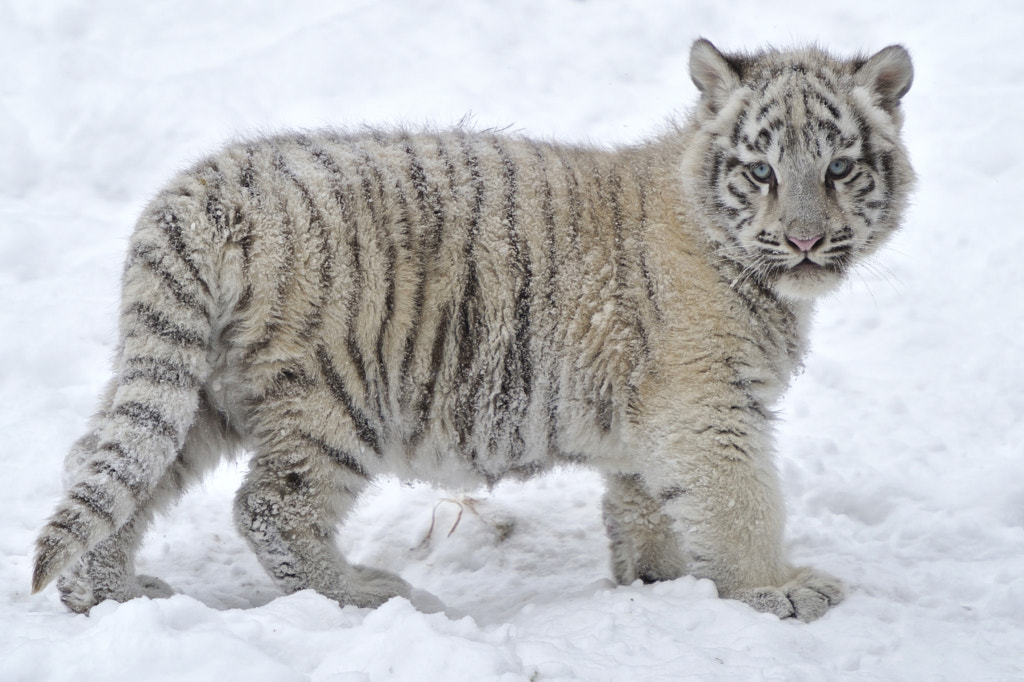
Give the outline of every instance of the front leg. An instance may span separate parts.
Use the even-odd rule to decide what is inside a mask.
[[[612,570],[616,581],[622,584],[629,584],[638,579],[648,583],[675,579],[687,573],[686,559],[680,549],[673,526],[668,516],[662,512],[662,502],[654,498],[638,475],[607,475],[605,479],[606,489],[603,499],[603,519],[610,542]]]
[[[685,572],[714,581],[721,597],[741,600],[759,611],[806,621],[816,620],[843,598],[842,584],[836,578],[809,568],[796,569],[787,562],[783,545],[784,508],[771,452],[769,415],[748,402],[743,410],[734,405],[713,409],[702,419],[687,419],[684,425],[647,431],[670,436],[661,443],[648,443],[647,454],[637,454],[638,473],[631,477],[612,477],[605,503],[605,516],[613,546],[613,564],[618,581],[668,579]]]

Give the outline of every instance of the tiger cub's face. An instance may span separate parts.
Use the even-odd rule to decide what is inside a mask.
[[[742,278],[752,278],[790,299],[810,298],[835,289],[851,266],[874,251],[897,227],[914,176],[898,137],[902,118],[898,102],[910,87],[913,73],[909,56],[901,46],[888,47],[868,60],[839,61],[815,49],[786,55],[771,52],[753,56],[724,56],[706,41],[696,42],[691,57],[691,76],[703,94],[698,115],[703,160],[695,191],[710,222],[709,229],[720,255],[739,264]]]

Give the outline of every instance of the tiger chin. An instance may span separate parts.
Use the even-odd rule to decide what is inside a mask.
[[[170,585],[135,573],[135,555],[151,520],[224,458],[246,453],[250,467],[233,505],[236,527],[284,593],[311,588],[343,605],[373,607],[399,595],[427,609],[441,605],[390,571],[349,563],[336,543],[340,523],[373,478],[388,474],[462,489],[537,475],[559,465],[588,465],[604,475],[603,517],[610,541],[611,571],[618,583],[663,581],[689,574],[715,581],[719,594],[783,618],[817,619],[844,597],[842,582],[823,572],[791,565],[783,548],[784,508],[773,457],[773,408],[803,359],[813,300],[833,289],[898,228],[914,176],[900,138],[902,101],[914,74],[907,50],[892,45],[869,57],[837,58],[817,48],[725,55],[704,39],[691,48],[690,74],[701,96],[686,120],[643,144],[613,149],[558,144],[487,131],[378,129],[292,133],[235,142],[178,175],[145,207],[132,236],[123,275],[118,344],[112,376],[90,425],[65,458],[64,494],[37,541],[32,588],[37,592],[55,579],[66,607],[81,613],[103,600],[167,596]]]

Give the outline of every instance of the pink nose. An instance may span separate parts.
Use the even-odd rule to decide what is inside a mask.
[[[815,236],[808,239],[799,239],[791,236],[787,236],[787,239],[799,248],[803,252],[809,252],[813,246],[821,240],[821,235]]]

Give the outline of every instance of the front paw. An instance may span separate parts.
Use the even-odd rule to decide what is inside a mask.
[[[823,616],[829,608],[841,602],[845,596],[842,582],[829,574],[808,568],[797,569],[792,578],[780,587],[771,586],[742,590],[736,595],[738,599],[748,604],[757,611],[771,613],[780,618],[795,617],[804,622],[811,622]]]

